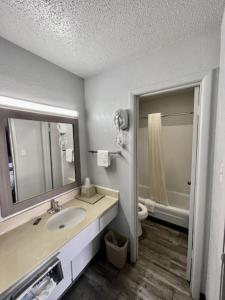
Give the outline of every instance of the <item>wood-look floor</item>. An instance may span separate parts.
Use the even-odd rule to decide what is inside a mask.
[[[189,285],[185,278],[186,269],[187,247],[187,234],[154,222],[148,219],[143,222],[143,235],[140,239],[139,246],[139,259],[135,265],[127,264],[123,270],[119,271],[107,262],[104,253],[99,253],[92,261],[84,273],[75,283],[64,296],[62,300],[102,300],[100,299],[112,300],[116,299],[123,300],[127,299],[131,300],[135,299],[152,300],[191,300],[190,294]]]

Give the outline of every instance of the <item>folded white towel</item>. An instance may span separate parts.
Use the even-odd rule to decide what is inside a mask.
[[[66,149],[66,162],[71,163],[74,161],[74,153],[73,149]]]
[[[97,165],[100,166],[105,167],[109,167],[111,162],[110,160],[110,156],[109,151],[105,150],[98,150],[97,153]]]

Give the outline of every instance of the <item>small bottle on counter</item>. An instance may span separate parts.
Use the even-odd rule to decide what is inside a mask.
[[[81,196],[89,198],[94,196],[96,193],[96,189],[94,185],[92,184],[91,183],[90,178],[88,177],[86,177],[84,181],[84,185],[82,185],[81,190]]]

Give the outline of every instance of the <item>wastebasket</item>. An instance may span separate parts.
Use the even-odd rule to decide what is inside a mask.
[[[107,260],[116,267],[120,269],[122,269],[125,265],[127,260],[127,256],[128,240],[127,238],[121,235],[115,231],[110,230],[107,233],[104,237],[106,248],[106,250]]]

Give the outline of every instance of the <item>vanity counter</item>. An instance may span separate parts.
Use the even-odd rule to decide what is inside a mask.
[[[83,221],[71,228],[67,228],[60,230],[51,231],[47,229],[46,223],[52,215],[46,213],[41,216],[41,220],[38,225],[33,225],[34,219],[0,236],[0,295],[7,290],[13,285],[37,268],[52,256],[57,254],[63,246],[67,243],[98,218],[99,218],[108,210],[118,203],[118,198],[119,192],[108,190],[109,193],[100,200],[94,204],[89,204],[85,202],[75,199],[72,200],[63,205],[62,209],[72,207],[79,207],[85,209],[87,213]]]

